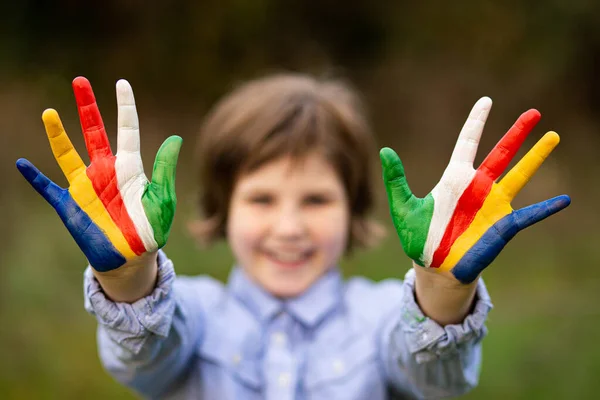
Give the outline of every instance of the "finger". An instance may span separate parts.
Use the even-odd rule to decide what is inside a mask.
[[[498,233],[498,229],[509,229],[513,227],[509,220],[511,218],[504,217],[487,230],[473,246],[469,249],[455,266],[451,269],[451,273],[463,284],[468,284],[474,281],[494,260],[514,235],[507,239],[503,235]]]
[[[399,201],[402,205],[406,204],[413,195],[409,187],[401,160],[393,149],[386,147],[381,149],[380,154],[380,158],[382,166],[383,176],[384,183],[389,197],[395,201]]]
[[[72,83],[78,108],[81,124],[86,145],[91,162],[98,158],[111,156],[112,154],[102,119],[89,81],[83,77],[76,77]]]
[[[520,147],[531,131],[539,121],[541,117],[540,112],[532,108],[521,115],[510,129],[496,145],[483,162],[479,168],[494,181],[500,177],[518,151]]]
[[[152,177],[152,183],[164,189],[166,193],[168,193],[174,196],[175,192],[175,182],[176,166],[182,142],[182,138],[178,136],[171,136],[162,144],[157,153],[154,165]]]
[[[22,158],[16,161],[16,165],[18,169],[24,177],[39,194],[51,205],[55,208],[60,203],[65,191],[40,172],[31,162]]]
[[[452,155],[450,162],[461,163],[466,163],[473,164],[483,129],[492,105],[492,100],[488,97],[483,97],[476,102],[470,113],[460,133]]]
[[[497,256],[511,239],[520,231],[554,214],[567,207],[570,203],[570,198],[566,195],[562,195],[524,208],[513,212],[500,219],[482,235],[480,239],[474,244],[460,260],[451,271],[456,278],[463,283],[469,283],[475,280],[479,275]]]
[[[132,88],[126,80],[122,79],[117,82],[116,87],[118,111],[118,131],[117,152],[137,153],[139,156],[140,148],[139,122]]]
[[[514,212],[514,218],[518,231],[522,230],[536,223],[537,223],[569,206],[571,201],[570,197],[567,195],[563,195],[523,208]]]
[[[42,118],[51,147],[54,156],[56,160],[67,179],[70,184],[78,174],[85,172],[86,166],[67,135],[57,112],[52,109],[47,109],[42,113]]]
[[[547,157],[558,144],[560,139],[557,133],[553,132],[549,132],[544,135],[524,157],[513,167],[499,183],[510,201],[518,194],[539,168]]]
[[[46,201],[53,206],[69,231],[92,265],[96,270],[103,271],[114,269],[124,264],[126,260],[114,246],[102,230],[78,205],[67,190],[61,188],[45,176],[31,163],[25,159],[18,159],[16,165],[25,178]]]

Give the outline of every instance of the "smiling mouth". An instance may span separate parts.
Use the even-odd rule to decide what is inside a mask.
[[[282,267],[287,268],[296,268],[301,266],[305,264],[314,255],[315,251],[310,249],[309,251],[294,253],[282,253],[270,251],[265,251],[264,253],[270,261]]]

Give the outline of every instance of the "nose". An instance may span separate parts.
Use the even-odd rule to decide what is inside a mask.
[[[273,235],[281,239],[285,239],[290,240],[299,238],[303,236],[306,230],[306,228],[301,211],[292,205],[282,205],[278,211],[274,219],[272,229]]]

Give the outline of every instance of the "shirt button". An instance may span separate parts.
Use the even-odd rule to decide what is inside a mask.
[[[271,339],[273,344],[280,347],[284,346],[286,342],[286,336],[284,333],[280,332],[276,332],[272,334]]]
[[[280,374],[278,378],[278,382],[279,386],[284,387],[284,388],[289,386],[291,382],[291,377],[290,373],[284,372]]]
[[[421,341],[423,341],[423,342],[427,340],[429,337],[429,335],[425,332],[421,334]]]
[[[343,372],[345,367],[343,361],[342,361],[338,359],[333,362],[333,370],[338,374],[344,373]]]
[[[232,361],[234,365],[238,365],[241,361],[241,356],[239,354],[235,354],[232,358]]]

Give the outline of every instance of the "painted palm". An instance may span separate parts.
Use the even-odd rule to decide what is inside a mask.
[[[554,132],[548,132],[534,146],[500,181],[495,181],[501,176],[527,136],[540,119],[539,111],[530,110],[521,115],[513,126],[497,144],[477,170],[472,167],[484,125],[492,105],[491,99],[484,97],[475,104],[460,134],[449,164],[440,181],[426,198],[418,198],[413,195],[408,185],[400,158],[391,148],[382,148],[380,155],[392,219],[406,254],[420,266],[433,268],[444,274],[449,274],[462,283],[471,283],[491,263],[509,241],[521,230],[538,222],[568,206],[571,198],[564,195],[514,211],[510,204],[513,199],[525,185],[558,143],[560,137]]]
[[[72,82],[86,145],[91,162],[87,168],[66,134],[57,112],[52,109],[45,110],[42,117],[54,156],[69,182],[69,189],[63,189],[46,177],[28,159],[17,160],[17,168],[35,189],[56,211],[92,266],[102,272],[112,270],[145,253],[155,251],[166,244],[176,207],[175,184],[176,165],[182,140],[177,136],[171,136],[163,143],[157,153],[151,183],[145,176],[141,159],[138,120],[132,88],[126,80],[117,81],[118,125],[118,145],[117,154],[113,155],[92,89],[87,79],[79,77]]]

